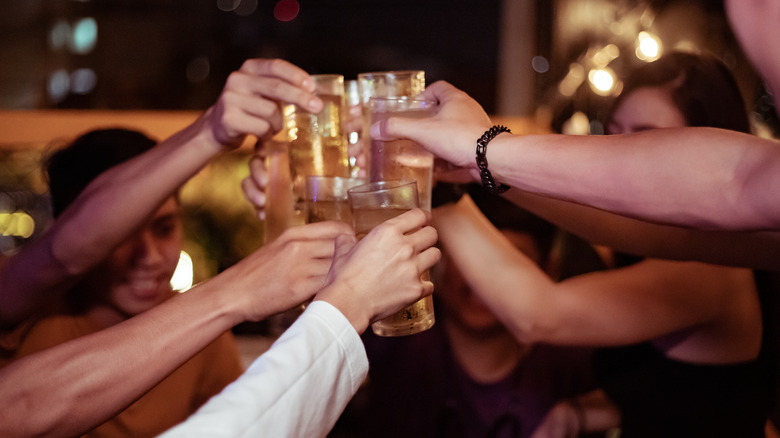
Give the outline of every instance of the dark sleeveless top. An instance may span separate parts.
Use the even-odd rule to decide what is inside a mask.
[[[391,338],[376,337],[368,329],[363,336],[371,366],[368,380],[351,402],[330,434],[330,438],[360,437],[383,438],[528,438],[553,405],[562,399],[593,389],[595,385],[592,373],[592,349],[535,344],[509,376],[495,383],[485,384],[474,381],[461,368],[454,357],[441,320],[437,322],[430,330],[410,336]],[[447,317],[441,313],[437,317]]]
[[[727,365],[707,365],[693,364],[670,359],[648,342],[630,346],[600,349],[596,354],[595,366],[599,383],[622,412],[621,438],[652,437],[674,437],[741,438],[764,437],[764,426],[775,397],[777,361],[777,332],[775,322],[777,291],[767,286],[763,273],[756,273],[755,277],[762,309],[763,331],[761,351],[754,361]]]

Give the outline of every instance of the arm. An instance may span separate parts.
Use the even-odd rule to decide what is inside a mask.
[[[335,423],[342,411],[367,376],[368,362],[360,337],[347,320],[337,309],[322,301],[314,301],[287,331],[236,380],[184,422],[161,435],[165,438],[201,436],[206,437],[234,437],[265,436],[306,437],[325,436]]]
[[[424,226],[430,218],[419,208],[392,219],[371,231],[358,245],[353,234],[344,234],[337,239],[334,261],[324,286],[303,314],[270,349],[253,363],[244,375],[211,400],[186,421],[162,435],[167,438],[196,436],[221,437],[264,436],[309,437],[326,436],[366,376],[368,367],[366,355],[359,334],[366,330],[370,322],[387,316],[433,291],[432,283],[420,280],[420,275],[439,260],[440,252],[431,246],[436,242],[437,233],[433,228]]]
[[[323,222],[289,230],[272,243],[258,250],[212,279],[137,316],[105,330],[60,345],[24,358],[0,370],[0,378],[4,382],[0,389],[0,436],[71,436],[78,435],[101,423],[126,407],[174,369],[218,336],[238,323],[247,320],[261,320],[273,314],[293,307],[310,298],[323,285],[333,256],[335,236],[352,232],[346,225],[334,222]]]
[[[575,136],[555,135],[521,136],[502,134],[495,138],[487,148],[489,168],[496,180],[527,191],[581,203],[650,221],[714,229],[733,229],[752,230],[780,228],[780,206],[773,195],[780,190],[780,151],[776,143],[746,134],[710,128],[683,128],[656,130],[623,136]],[[474,155],[476,140],[491,126],[491,122],[479,105],[463,92],[444,82],[438,82],[425,89],[426,97],[438,98],[443,106],[434,118],[416,120],[393,118],[372,126],[372,137],[384,139],[408,137],[422,144],[433,153],[457,166],[469,169],[473,178],[479,180]]]
[[[695,260],[716,264],[740,266],[771,270],[780,269],[780,262],[776,256],[780,250],[780,233],[769,231],[704,231],[641,221],[583,205],[513,189],[503,194],[506,198],[535,214],[595,244],[606,246],[623,252],[657,258],[680,260]]]
[[[568,345],[620,345],[649,340],[685,328],[702,326],[723,328],[726,312],[744,305],[752,284],[750,271],[698,264],[649,260],[627,268],[591,273],[555,283],[530,260],[512,247],[480,213],[469,197],[465,196],[456,205],[439,208],[434,217],[443,247],[460,267],[467,282],[517,338],[524,342],[545,342]],[[699,360],[723,360],[724,348],[711,349],[713,340],[702,336],[698,341],[701,345],[688,348],[687,354],[695,354]],[[741,342],[736,335],[732,338],[717,337],[720,346],[727,341],[732,348],[739,349]]]
[[[321,108],[321,102],[311,103],[313,85],[305,72],[287,62],[276,60],[250,60],[229,78],[220,99],[194,123],[145,154],[112,169],[95,179],[41,238],[24,246],[18,254],[0,262],[0,326],[11,326],[27,317],[54,290],[61,290],[102,260],[169,196],[219,152],[237,147],[248,133],[263,138],[281,128],[281,117],[277,101],[282,100],[299,103],[313,109]]]

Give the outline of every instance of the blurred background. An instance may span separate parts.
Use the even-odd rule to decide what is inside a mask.
[[[313,73],[339,73],[352,80],[360,72],[405,69],[424,69],[428,83],[445,79],[475,97],[488,112],[520,130],[568,132],[575,134],[602,134],[601,117],[621,88],[623,73],[639,63],[650,62],[670,49],[709,51],[724,60],[737,77],[752,114],[758,135],[776,136],[779,132],[776,115],[762,83],[742,54],[729,29],[721,1],[703,0],[108,0],[4,0],[0,14],[0,252],[12,251],[46,227],[49,215],[46,183],[40,173],[41,158],[51,149],[91,128],[122,125],[143,130],[160,139],[189,123],[215,101],[229,73],[239,68],[245,59],[255,57],[282,57]],[[232,264],[262,243],[263,226],[241,195],[239,181],[247,174],[246,163],[252,148],[243,148],[214,162],[185,187],[182,198],[188,216],[186,249],[194,267],[186,281],[202,281]]]

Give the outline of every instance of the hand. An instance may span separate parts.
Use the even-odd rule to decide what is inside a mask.
[[[438,100],[440,104],[439,110],[435,116],[421,119],[413,119],[393,117],[375,124],[371,126],[371,137],[375,139],[388,140],[399,138],[407,138],[417,142],[438,157],[445,160],[455,166],[471,169],[472,177],[478,178],[475,156],[476,140],[492,126],[490,119],[479,104],[464,92],[443,81],[439,81],[426,88],[421,96]]]
[[[255,210],[257,217],[261,220],[265,220],[266,192],[269,177],[266,166],[266,155],[265,144],[258,142],[255,150],[255,154],[251,157],[248,164],[249,168],[249,175],[242,180],[241,185],[245,197]]]
[[[335,306],[347,317],[358,332],[362,334],[371,322],[391,315],[405,306],[433,292],[433,282],[421,280],[421,274],[440,260],[441,254],[438,248],[433,247],[438,237],[435,229],[429,226],[430,215],[419,209],[415,209],[389,220],[375,228],[357,244],[354,235],[342,235],[337,238],[334,259],[323,290],[316,294],[315,299],[324,300]]]
[[[323,107],[323,102],[312,94],[315,88],[314,82],[306,72],[289,62],[278,59],[251,59],[244,62],[239,70],[231,73],[217,102],[205,112],[199,121],[217,143],[228,149],[240,146],[246,135],[253,135],[261,140],[266,140],[282,129],[283,121],[280,104],[285,103],[296,104],[312,112],[320,112]]]
[[[558,403],[551,409],[531,436],[531,438],[575,438],[579,435],[580,429],[579,420],[574,408],[570,403],[564,401]]]
[[[341,235],[354,236],[352,229],[346,224],[331,221],[311,224],[288,229],[272,242],[264,246],[212,279],[218,285],[215,289],[226,295],[236,310],[237,322],[262,320],[269,316],[292,308],[310,299],[324,285],[334,254],[334,242],[336,237]]]

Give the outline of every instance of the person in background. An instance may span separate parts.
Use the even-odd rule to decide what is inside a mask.
[[[371,366],[368,378],[329,436],[333,438],[360,437],[504,437],[529,437],[555,402],[595,388],[590,364],[590,349],[525,344],[516,340],[513,335],[471,290],[470,285],[460,274],[460,268],[448,254],[449,248],[443,247],[443,260],[431,270],[431,276],[437,291],[435,298],[437,321],[431,329],[411,336],[385,339],[368,332],[362,336]],[[434,194],[435,201],[444,197],[445,192],[472,197],[514,248],[526,254],[543,269],[550,264],[551,251],[556,235],[555,227],[500,198],[491,196],[476,184],[463,187],[438,184]]]
[[[772,270],[778,270],[780,211],[775,194],[780,186],[780,150],[775,141],[733,131],[714,128],[687,127],[656,130],[617,136],[515,135],[494,131],[495,136],[486,146],[487,178],[492,188],[504,183],[513,188],[594,208],[594,216],[605,210],[625,216],[620,228],[601,228],[590,223],[573,230],[590,241],[610,247],[653,257],[700,261]],[[440,110],[434,118],[415,120],[393,117],[371,127],[371,137],[387,140],[405,136],[419,143],[471,179],[482,180],[475,156],[476,140],[490,131],[493,124],[478,103],[461,91],[444,82],[431,84],[423,95],[441,101]],[[780,106],[780,47],[772,43],[779,36],[780,3],[772,1],[747,1],[725,0],[726,12],[732,28],[746,54],[774,93],[775,104]],[[642,238],[654,234],[654,239]]]
[[[582,432],[621,426],[623,436],[761,436],[774,395],[775,349],[771,299],[771,291],[759,290],[750,271],[694,263],[635,258],[617,253],[611,258],[614,269],[574,277],[553,285],[526,263],[515,266],[516,272],[492,285],[484,278],[478,291],[494,309],[504,309],[502,320],[515,319],[513,330],[518,337],[544,342],[611,347],[598,350],[597,371],[603,390],[560,403],[533,437],[570,437]],[[745,131],[750,127],[741,97],[729,70],[713,57],[674,52],[633,72],[606,125],[611,132],[630,133],[644,130],[679,127],[693,124]],[[545,216],[566,216],[577,221],[576,211],[566,212],[556,204],[545,210],[544,200],[536,199],[530,210]],[[458,222],[452,215],[436,216],[436,224],[454,228]],[[515,291],[500,293],[497,284],[519,284]],[[473,248],[463,263],[473,263],[481,256]],[[470,209],[464,204],[461,209],[466,218]],[[466,275],[475,285],[480,278]],[[617,413],[610,413],[609,404],[616,406]],[[441,227],[443,242],[448,233]],[[463,234],[468,227],[458,226]],[[743,391],[750,386],[749,396]]]
[[[596,367],[600,382],[621,413],[621,437],[704,435],[716,437],[745,436],[763,437],[764,427],[774,395],[773,379],[776,367],[770,315],[760,306],[774,294],[758,291],[750,271],[691,262],[678,262],[648,259],[626,267],[580,275],[555,283],[528,258],[511,247],[465,196],[457,205],[444,207],[433,219],[442,243],[462,269],[463,276],[477,294],[519,341],[528,344],[542,343],[569,346],[624,347],[603,351],[600,363],[612,365]],[[576,432],[604,427],[594,421],[578,419],[576,402],[569,402],[572,416],[564,437]]]
[[[336,395],[347,399],[365,372],[366,359],[357,335],[374,319],[386,316],[432,291],[432,284],[421,282],[418,274],[438,261],[435,230],[425,226],[429,218],[418,210],[381,226],[358,246],[350,228],[332,221],[293,229],[213,278],[142,313],[110,327],[21,358],[0,370],[0,436],[75,436],[86,432],[115,415],[221,334],[240,322],[261,320],[315,297],[318,303],[284,343],[274,345],[249,371],[213,399],[224,400],[236,392],[254,393],[253,383],[265,383],[254,401],[265,400],[263,413],[281,405],[310,414],[306,425],[291,417],[273,416],[262,421],[253,417],[257,412],[244,413],[255,425],[293,436],[294,431],[327,430],[344,407],[334,402]],[[323,105],[312,93],[314,84],[304,71],[282,60],[251,59],[231,75],[217,103],[192,124],[146,152],[95,177],[45,233],[12,256],[0,260],[0,321],[5,331],[49,308],[44,304],[61,300],[65,291],[91,271],[149,219],[185,181],[218,154],[238,147],[249,134],[264,140],[281,128],[280,102],[296,103],[317,112]],[[319,393],[290,395],[291,382],[304,381],[308,374],[324,386]],[[399,287],[397,294],[388,295],[377,275],[383,275]],[[278,358],[291,358],[302,368],[278,366]],[[287,394],[283,405],[280,394]]]

